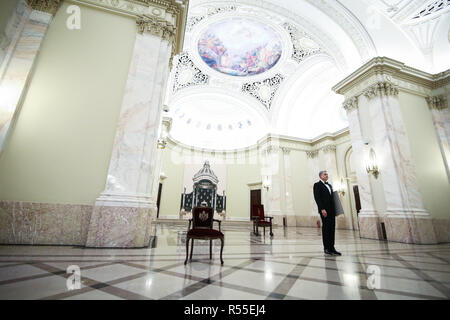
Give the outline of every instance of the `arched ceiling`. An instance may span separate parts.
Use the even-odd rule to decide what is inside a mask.
[[[243,148],[254,144],[266,134],[273,133],[308,139],[312,139],[324,133],[334,133],[347,127],[346,116],[341,106],[343,98],[331,91],[332,86],[374,56],[388,56],[425,71],[433,72],[437,68],[448,67],[447,59],[442,59],[443,53],[448,52],[448,18],[447,0],[441,10],[429,9],[431,1],[379,0],[331,0],[325,1],[303,0],[191,0],[188,16],[183,52],[174,58],[166,99],[170,111],[165,115],[174,118],[170,134],[174,140],[190,146],[220,150]],[[258,28],[272,31],[274,41]],[[236,43],[231,42],[227,31],[236,34]],[[423,7],[432,13],[424,15]],[[253,21],[261,27],[251,27]],[[430,31],[420,38],[423,30]],[[413,18],[418,11],[420,18]],[[442,40],[436,44],[434,38]]]

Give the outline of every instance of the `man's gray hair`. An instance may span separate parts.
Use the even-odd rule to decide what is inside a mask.
[[[328,171],[326,170],[322,170],[324,171],[319,171],[319,176],[320,178],[322,174]]]

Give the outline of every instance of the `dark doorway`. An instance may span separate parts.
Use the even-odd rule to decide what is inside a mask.
[[[159,183],[159,186],[157,200],[157,218],[159,218],[160,201],[161,200],[162,184],[163,183]]]
[[[360,199],[358,186],[356,185],[354,186],[353,187],[354,194],[355,200],[355,204],[357,212],[358,215],[361,208],[361,204]]]
[[[356,221],[357,219],[359,233],[360,233],[359,218],[359,213],[361,209],[361,204],[360,199],[359,190],[357,185],[354,185],[353,188],[354,196],[355,200],[356,214]]]
[[[253,214],[252,209],[253,211],[253,205],[260,205],[261,203],[261,190],[259,189],[255,190],[250,190],[250,220],[252,220],[252,216]]]

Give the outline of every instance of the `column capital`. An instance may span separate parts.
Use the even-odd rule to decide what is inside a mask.
[[[397,86],[392,83],[385,81],[381,82],[378,82],[370,86],[363,91],[363,95],[367,97],[365,98],[371,99],[377,96],[388,96],[393,95],[391,96],[398,95],[399,89],[398,91],[398,86]]]
[[[138,32],[141,33],[147,32],[153,35],[158,36],[173,43],[175,41],[176,33],[176,27],[172,24],[166,20],[160,18],[148,16],[146,15],[142,15],[137,17],[136,23],[138,27]]]
[[[34,11],[35,10],[48,13],[52,15],[55,15],[58,9],[61,2],[61,0],[26,0],[26,2],[30,8],[31,7]]]
[[[314,150],[310,151],[306,151],[307,157],[311,159],[316,158],[318,155],[319,151],[317,150]]]
[[[291,149],[284,147],[280,148],[282,149],[284,155],[289,155],[291,151]]]
[[[335,152],[336,150],[336,145],[330,144],[328,145],[327,145],[321,148],[320,150],[325,153],[331,152]]]
[[[441,110],[446,109],[447,107],[447,100],[445,96],[439,95],[441,96],[429,96],[425,98],[427,102],[430,109]]]
[[[343,108],[348,112],[354,109],[357,109],[358,107],[358,97],[356,96],[354,96],[347,99],[343,102]]]
[[[280,147],[272,145],[270,145],[266,147],[265,152],[268,154],[272,154],[277,153],[280,149]]]

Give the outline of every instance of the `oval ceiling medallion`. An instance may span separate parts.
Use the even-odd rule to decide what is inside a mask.
[[[217,71],[234,76],[247,76],[256,75],[266,71],[273,67],[279,61],[282,52],[282,48],[280,39],[276,32],[271,28],[259,22],[247,19],[239,18],[219,22],[211,25],[201,36],[198,43],[198,51],[204,62]]]

